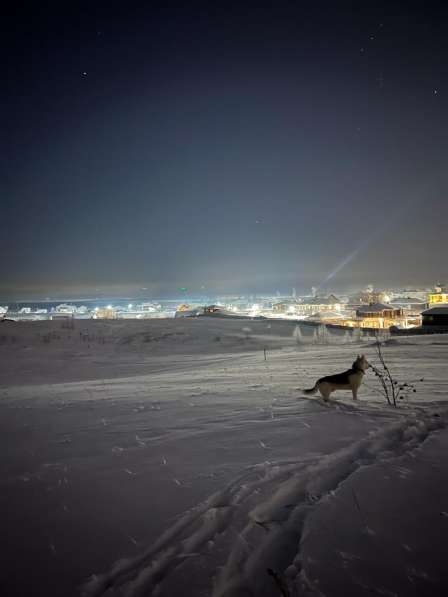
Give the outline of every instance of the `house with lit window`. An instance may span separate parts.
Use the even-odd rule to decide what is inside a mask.
[[[109,305],[110,306],[99,308],[95,308],[93,316],[94,319],[116,319],[117,317],[117,310],[111,306]]]
[[[296,313],[297,301],[292,301],[290,302],[281,302],[273,304],[272,308],[272,312],[275,314],[294,314]]]
[[[386,329],[394,326],[399,327],[408,327],[409,324],[402,308],[382,303],[375,303],[368,305],[363,305],[356,310],[356,318],[360,327]]]
[[[321,297],[317,296],[315,297],[305,298],[299,303],[295,304],[295,310],[298,315],[306,316],[327,311],[334,311],[339,312],[342,308],[341,300],[333,294],[331,294],[327,297]]]
[[[191,305],[187,304],[182,304],[177,307],[175,314],[175,318],[190,317],[194,317],[198,316],[201,312],[202,308],[198,306],[195,307]]]
[[[434,292],[428,294],[428,301],[429,307],[437,306],[440,305],[444,305],[448,306],[448,293],[445,288],[438,287]]]

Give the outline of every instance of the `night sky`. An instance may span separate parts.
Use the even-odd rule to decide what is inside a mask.
[[[0,296],[104,293],[129,295],[144,286],[152,296],[172,296],[183,286],[193,295],[221,292],[309,291],[312,285],[331,290],[355,289],[369,283],[377,286],[430,284],[447,277],[448,92],[448,2],[334,2],[144,2],[92,2],[20,4],[3,17],[1,25],[7,63],[3,71],[1,154],[1,256]]]

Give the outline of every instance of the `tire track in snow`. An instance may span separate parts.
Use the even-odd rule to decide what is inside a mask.
[[[236,532],[239,540],[232,547],[211,591],[212,597],[269,597],[278,595],[278,590],[268,577],[266,571],[269,567],[282,575],[286,570],[292,594],[316,593],[301,561],[301,543],[308,516],[329,495],[361,467],[401,456],[420,446],[430,433],[444,427],[448,414],[419,413],[409,415],[332,454],[319,458],[314,455],[292,462],[266,462],[253,466],[222,489],[182,516],[160,536],[158,540],[137,557],[119,560],[108,572],[93,576],[81,591],[83,597],[119,596],[124,597],[141,597],[151,595],[178,566],[190,558],[202,554],[215,537],[231,529],[236,518],[243,519],[242,529]],[[251,510],[248,501],[264,491],[265,496]]]

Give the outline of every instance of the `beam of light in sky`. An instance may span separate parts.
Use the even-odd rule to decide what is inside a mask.
[[[374,240],[378,237],[386,230],[391,227],[401,213],[401,211],[397,209],[395,213],[391,214],[388,219],[384,221],[382,225],[378,226],[371,234],[362,240],[358,246],[342,259],[317,287],[319,289],[326,285],[330,281],[346,266],[354,260],[358,255],[361,252],[371,245]]]
[[[324,286],[330,281],[346,266],[350,263],[364,250],[372,244],[372,242],[393,226],[401,216],[407,212],[410,208],[422,202],[435,192],[434,183],[432,182],[423,186],[421,192],[410,198],[395,208],[387,217],[381,225],[374,229],[372,233],[361,241],[359,245],[340,261],[336,266],[317,287],[317,291]],[[432,180],[438,180],[435,176]]]
[[[371,237],[361,243],[361,245],[356,248],[341,261],[326,277],[318,286],[317,289],[319,289],[323,286],[325,286],[328,282],[334,278],[334,276],[353,260],[363,248],[367,247],[371,240]]]

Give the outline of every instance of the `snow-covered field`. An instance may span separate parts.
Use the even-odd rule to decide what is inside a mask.
[[[311,387],[319,376],[348,369],[358,352],[375,362],[373,343],[317,345],[298,343],[292,322],[240,321],[205,319],[129,321],[80,321],[68,330],[60,322],[0,323],[0,409],[1,449],[0,506],[3,517],[1,594],[9,597],[140,596],[231,597],[409,595],[448,595],[446,556],[448,552],[448,371],[448,335],[392,339],[383,350],[387,361],[400,381],[416,381],[416,392],[396,410],[384,405],[372,373],[368,373],[356,404],[346,392],[337,393],[331,405],[301,395],[297,388]]]

